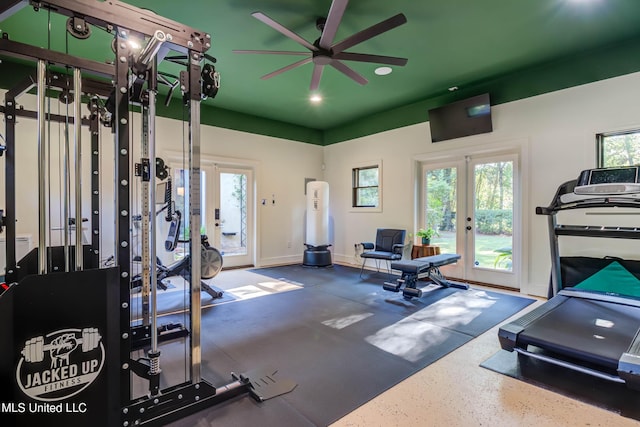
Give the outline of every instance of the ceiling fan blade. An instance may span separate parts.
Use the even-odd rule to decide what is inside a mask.
[[[382,21],[355,34],[332,46],[333,53],[339,53],[362,42],[372,38],[378,35],[404,24],[407,20],[404,14],[400,13],[386,20]]]
[[[344,52],[343,52],[333,55],[333,59],[363,62],[377,63],[382,64],[402,66],[406,65],[408,59],[404,58],[376,55]]]
[[[233,53],[246,54],[267,54],[290,55],[298,55],[307,56],[311,54],[308,52],[302,52],[284,51],[280,51],[258,50],[233,50]]]
[[[362,85],[366,85],[369,81],[367,79],[348,66],[341,62],[336,60],[331,62],[330,65],[349,77],[353,80]]]
[[[260,12],[253,12],[252,16],[271,27],[282,34],[291,39],[297,42],[312,51],[316,51],[319,49],[313,45],[292,31],[270,18],[266,15]]]
[[[323,65],[315,64],[314,63],[314,67],[310,86],[310,91],[316,91],[319,87],[320,82],[322,74],[324,67]]]
[[[319,44],[321,48],[329,50],[333,42],[339,26],[341,22],[346,8],[348,4],[349,0],[333,0],[323,29]]]
[[[303,65],[312,61],[311,57],[301,60],[287,66],[270,73],[265,75],[261,77],[262,80],[266,80],[290,70]]]

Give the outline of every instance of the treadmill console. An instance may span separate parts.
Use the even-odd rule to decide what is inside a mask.
[[[604,196],[613,196],[636,199],[640,199],[640,166],[631,166],[629,167],[603,168],[591,169],[582,171],[576,183],[573,193],[569,193],[561,195],[561,202],[566,203],[593,198],[601,198]]]
[[[623,194],[636,192],[640,192],[640,183],[638,173],[639,166],[629,167],[606,168],[586,170],[581,173],[574,191],[577,194]]]

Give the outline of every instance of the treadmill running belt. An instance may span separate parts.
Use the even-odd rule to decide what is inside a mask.
[[[532,323],[519,335],[518,342],[522,345],[533,345],[563,355],[616,370],[621,356],[628,348],[640,326],[640,308],[607,302],[576,298],[568,298],[564,303]]]

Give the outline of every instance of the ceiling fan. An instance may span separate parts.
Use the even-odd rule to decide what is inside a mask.
[[[404,58],[358,53],[345,52],[345,50],[399,26],[407,22],[405,15],[401,13],[378,23],[348,37],[340,42],[334,43],[334,39],[348,4],[348,0],[333,0],[327,18],[319,18],[316,23],[316,27],[321,31],[321,36],[313,43],[309,42],[261,12],[253,12],[252,16],[289,38],[307,48],[310,52],[275,51],[263,50],[234,50],[233,53],[256,54],[299,55],[308,57],[260,77],[265,80],[313,61],[314,66],[310,86],[311,91],[318,90],[324,66],[329,65],[333,67],[361,85],[367,84],[368,80],[343,62],[348,61],[364,62],[403,66],[409,61]]]

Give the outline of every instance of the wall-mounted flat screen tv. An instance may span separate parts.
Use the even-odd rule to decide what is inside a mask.
[[[431,138],[433,143],[476,134],[488,133],[493,131],[489,94],[484,94],[470,98],[429,110],[428,114],[431,132]]]

